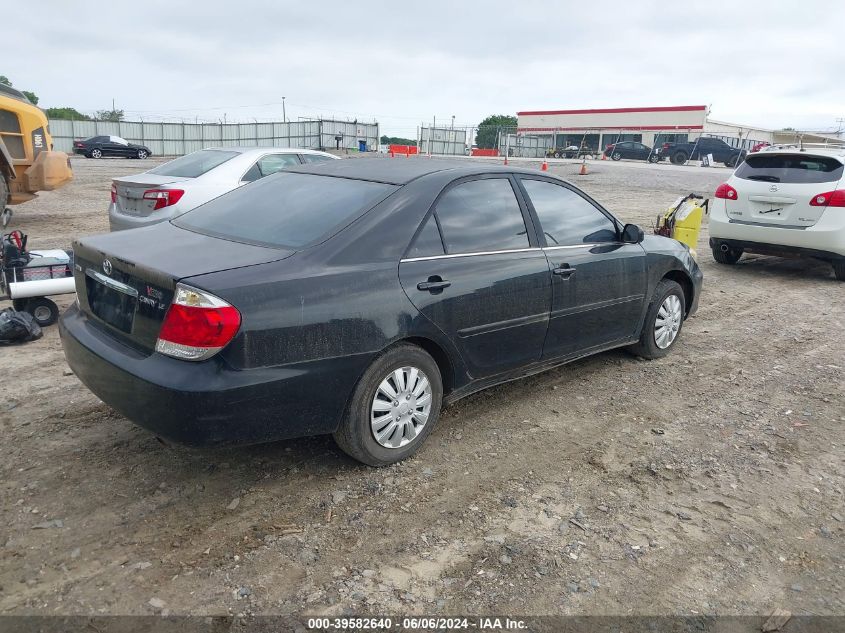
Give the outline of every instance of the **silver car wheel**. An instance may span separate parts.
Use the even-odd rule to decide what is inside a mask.
[[[679,297],[673,293],[666,297],[658,311],[654,326],[654,337],[657,347],[661,349],[665,349],[672,345],[677,336],[681,326],[683,318],[681,301]]]
[[[91,156],[96,159],[101,158],[102,154],[101,150],[97,149],[95,149],[91,151]]]
[[[380,445],[389,448],[400,448],[411,442],[420,434],[428,420],[432,404],[432,387],[427,377],[419,368],[407,366],[396,369],[383,379],[377,389],[371,405],[371,428],[373,436]]]

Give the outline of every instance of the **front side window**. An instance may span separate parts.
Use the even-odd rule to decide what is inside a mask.
[[[461,183],[447,190],[437,203],[436,211],[447,253],[465,253],[528,248],[529,242],[526,227],[520,208],[509,180],[502,178],[490,178]]]
[[[19,159],[26,158],[25,150],[19,121],[17,115],[13,112],[8,110],[0,109],[0,137],[3,141],[12,158]]]
[[[587,200],[570,189],[547,181],[531,180],[524,179],[522,183],[538,216],[546,242],[548,247],[611,242],[617,241],[617,226],[601,211]]]

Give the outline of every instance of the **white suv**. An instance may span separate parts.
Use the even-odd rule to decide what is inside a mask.
[[[735,264],[745,251],[764,254],[808,256],[831,262],[837,279],[845,280],[845,147],[804,145],[790,147],[776,146],[748,155],[728,180],[717,188],[712,205],[709,225],[711,246],[715,261],[725,264]]]

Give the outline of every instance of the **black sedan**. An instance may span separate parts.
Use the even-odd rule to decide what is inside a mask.
[[[147,146],[131,143],[118,136],[107,136],[101,135],[82,140],[74,141],[73,146],[74,153],[97,159],[107,156],[143,159],[153,155]]]
[[[668,354],[699,299],[703,276],[688,250],[674,239],[645,235],[636,225],[624,224],[570,183],[536,171],[450,161],[359,159],[292,168],[230,192],[164,224],[81,239],[74,243],[77,303],[63,314],[59,329],[68,363],[85,385],[129,419],[165,438],[187,444],[252,443],[331,432],[344,450],[366,464],[385,465],[412,455],[432,431],[443,406],[475,391],[608,349],[626,346],[647,359]]]
[[[626,141],[608,145],[605,150],[605,155],[616,161],[623,159],[646,160],[650,162],[658,162],[660,158],[659,152],[646,145],[638,142]]]

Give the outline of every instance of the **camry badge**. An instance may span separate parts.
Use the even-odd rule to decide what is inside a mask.
[[[103,271],[105,274],[110,276],[112,273],[112,264],[109,259],[104,259],[102,263],[102,267]]]
[[[772,184],[770,187],[770,191],[772,192],[776,192],[778,191],[778,187],[776,184]]]

